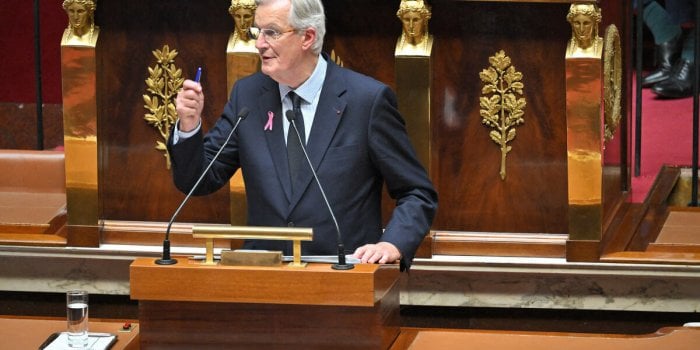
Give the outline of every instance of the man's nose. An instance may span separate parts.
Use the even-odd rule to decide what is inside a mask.
[[[258,37],[255,40],[255,47],[260,50],[260,49],[265,48],[269,45],[267,41],[262,33],[260,33]]]

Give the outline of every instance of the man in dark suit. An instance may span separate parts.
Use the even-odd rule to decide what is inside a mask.
[[[239,80],[235,85],[221,117],[205,137],[201,130],[201,116],[204,99],[201,84],[186,80],[176,100],[179,120],[169,142],[176,186],[185,193],[189,191],[202,171],[225,140],[236,121],[237,114],[245,107],[251,112],[240,124],[232,138],[196,193],[205,194],[218,190],[240,167],[245,182],[248,210],[248,224],[254,226],[296,226],[313,228],[314,240],[303,244],[302,255],[331,255],[337,252],[337,236],[334,223],[305,158],[295,161],[298,156],[288,154],[304,140],[312,163],[338,221],[345,247],[364,263],[392,263],[400,260],[404,268],[409,266],[421,241],[428,232],[437,208],[437,195],[408,138],[403,120],[398,112],[394,93],[385,85],[371,78],[337,66],[321,51],[325,29],[325,16],[321,0],[259,0],[251,33],[261,57],[262,72]],[[386,227],[382,231],[381,202],[383,183],[397,204]],[[290,255],[291,243],[275,241],[248,241],[245,248],[280,250]],[[299,130],[299,137],[284,115],[291,110]]]

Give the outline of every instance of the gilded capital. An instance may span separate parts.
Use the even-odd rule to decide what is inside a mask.
[[[251,38],[248,33],[249,28],[252,26],[257,6],[254,0],[232,0],[228,10],[234,21],[235,26],[234,30],[229,39],[227,52],[252,52],[257,53],[257,49],[255,47],[255,40]]]
[[[432,15],[431,7],[422,0],[402,0],[396,15],[402,23],[402,33],[397,43],[395,53],[396,56],[430,56],[433,40],[432,35],[430,35],[428,28],[428,23]]]
[[[96,0],[64,0],[62,6],[68,17],[68,26],[65,30],[62,39],[61,46],[89,46],[94,47],[96,43],[99,32],[99,28],[94,24],[94,14],[96,7]]]
[[[600,8],[595,4],[589,4],[573,3],[570,7],[567,17],[567,21],[571,24],[572,32],[572,36],[568,43],[566,55],[567,58],[578,58],[582,57],[595,58],[600,58],[603,47],[603,40],[599,35],[599,27],[602,17]]]

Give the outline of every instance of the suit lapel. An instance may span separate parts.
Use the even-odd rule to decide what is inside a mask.
[[[345,100],[341,98],[342,94],[346,91],[345,85],[338,67],[331,60],[327,59],[328,63],[327,73],[325,78],[316,112],[306,147],[308,153],[315,170],[319,169],[322,160],[334,136],[346,106]],[[296,192],[290,204],[290,210],[295,206],[308,186],[313,182],[313,175],[309,167],[302,167],[302,171],[294,187],[305,189]]]
[[[264,86],[259,100],[259,110],[263,112],[259,121],[261,130],[264,130],[266,140],[275,168],[276,173],[279,180],[282,185],[287,201],[291,201],[291,184],[286,153],[286,145],[284,139],[283,119],[282,107],[280,99],[278,86],[273,80],[269,79],[270,83]],[[273,119],[271,128],[267,128],[269,119],[269,113],[273,113]]]

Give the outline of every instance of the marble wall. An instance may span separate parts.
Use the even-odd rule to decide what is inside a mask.
[[[627,264],[572,263],[559,259],[488,257],[466,256],[458,257],[436,256],[431,259],[417,259],[409,273],[403,273],[401,281],[401,305],[467,307],[637,311],[670,312],[700,312],[700,266]],[[134,258],[140,256],[160,257],[160,247],[140,247],[107,245],[99,248],[0,247],[0,291],[19,292],[62,292],[76,288],[85,289],[94,294],[129,295],[129,265]],[[174,247],[172,254],[203,254],[203,248],[186,248]]]

